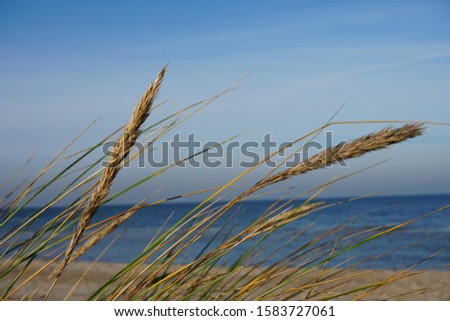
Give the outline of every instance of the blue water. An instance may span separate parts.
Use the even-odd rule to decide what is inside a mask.
[[[415,219],[450,203],[450,195],[430,196],[380,197],[360,199],[330,207],[311,214],[277,230],[264,239],[259,236],[234,248],[221,259],[220,264],[232,264],[240,255],[253,246],[255,255],[247,257],[245,264],[273,264],[291,255],[292,260],[287,264],[314,264],[326,257],[343,252],[328,263],[330,267],[340,264],[344,266],[354,265],[359,268],[404,268],[420,263],[417,268],[428,268],[447,269],[450,262],[450,215],[450,208],[426,217],[350,250],[349,246],[362,239],[400,223]],[[121,226],[86,253],[78,260],[94,260],[106,246],[119,236],[111,248],[99,260],[106,262],[128,262],[137,256],[152,238],[178,220],[195,207],[195,203],[174,203],[149,207],[138,212]],[[194,242],[188,251],[184,251],[176,258],[176,263],[185,263],[195,259],[208,243],[207,251],[212,249],[229,237],[230,230],[237,232],[249,225],[271,205],[274,201],[253,201],[243,203],[239,207],[235,207],[203,233],[202,237]],[[129,206],[105,206],[95,215],[94,222],[126,210]],[[22,237],[31,236],[37,227],[61,211],[57,208],[50,210],[37,221]],[[17,223],[18,217],[0,229],[1,237],[9,225]],[[328,205],[345,199],[323,199]],[[310,241],[314,243],[306,246]]]

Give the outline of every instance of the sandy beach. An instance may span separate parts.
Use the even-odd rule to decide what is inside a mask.
[[[359,297],[362,292],[350,294],[336,299],[341,300],[352,300],[356,298],[366,300],[450,300],[450,271],[431,270],[419,271],[417,275],[409,276],[378,288],[363,297]],[[86,300],[100,286],[124,266],[123,264],[113,263],[97,263],[90,269],[91,263],[87,262],[78,262],[70,265],[63,274],[61,279],[50,296],[49,300]],[[372,283],[383,281],[399,273],[399,271],[389,270],[379,270],[373,271],[361,270],[347,271],[341,275],[341,281],[321,282],[314,287],[313,291],[329,295],[345,292]],[[12,300],[28,300],[30,294],[34,293],[32,300],[42,300],[46,289],[50,284],[46,279],[49,273],[45,272],[27,283],[7,299]],[[295,280],[295,283],[302,284],[306,281],[316,278],[318,270]],[[23,280],[28,276],[32,275],[44,262],[38,262],[19,280]],[[4,288],[13,275],[9,275],[5,280],[0,281],[0,288]],[[352,274],[357,276],[348,281],[344,277]],[[266,287],[277,282],[277,280],[273,280],[267,283]],[[294,299],[305,299],[303,295],[297,295]],[[255,276],[257,272],[253,271],[249,277]],[[288,284],[293,288],[296,284]],[[72,287],[77,284],[76,288]],[[70,291],[71,295],[67,296]]]

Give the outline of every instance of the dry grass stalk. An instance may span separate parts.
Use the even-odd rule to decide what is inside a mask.
[[[299,207],[285,211],[255,226],[252,226],[248,232],[246,233],[250,234],[257,233],[257,234],[262,233],[281,226],[298,219],[309,214],[313,210],[324,204],[324,202],[317,202],[315,203],[303,205]]]
[[[101,205],[109,192],[112,182],[121,168],[125,159],[133,146],[140,133],[140,128],[149,115],[152,104],[157,94],[166,70],[166,65],[159,73],[156,78],[146,91],[134,109],[131,117],[124,129],[108,159],[108,165],[104,167],[102,175],[95,189],[90,196],[88,204],[81,214],[79,222],[73,234],[70,242],[66,250],[64,259],[58,270],[54,283],[50,290],[53,288],[70,259],[71,256],[83,233],[89,224],[93,216]]]
[[[125,214],[110,222],[104,227],[100,230],[92,237],[90,238],[71,255],[69,262],[71,262],[77,258],[82,255],[100,240],[102,239],[110,233],[117,227],[119,226],[137,211],[133,209],[131,209],[125,213]]]
[[[399,143],[408,139],[416,137],[423,133],[423,123],[410,123],[398,128],[393,128],[389,127],[375,133],[369,134],[348,142],[331,147],[302,162],[291,168],[286,169],[280,172],[261,180],[223,206],[215,215],[215,218],[209,223],[211,224],[236,204],[243,199],[257,191],[269,185],[283,181],[293,176],[303,174],[312,170],[319,169],[346,159],[355,158],[363,155],[369,152],[385,148],[393,144]],[[232,180],[233,182],[239,178],[239,176]]]
[[[419,123],[410,123],[398,128],[385,128],[375,133],[369,134],[348,142],[331,147],[300,163],[293,167],[284,170],[265,179],[260,181],[243,194],[248,195],[266,186],[283,181],[293,176],[303,174],[310,171],[331,165],[343,160],[359,157],[369,152],[385,148],[390,145],[395,144],[420,135],[423,133],[423,125]]]

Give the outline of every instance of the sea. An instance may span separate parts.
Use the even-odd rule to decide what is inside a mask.
[[[294,266],[320,265],[380,269],[403,269],[411,267],[418,269],[439,269],[450,270],[450,208],[446,208],[450,203],[450,195],[417,195],[413,196],[377,197],[351,199],[343,198],[315,199],[330,206],[309,214],[273,231],[269,235],[261,233],[229,249],[217,263],[221,265],[242,264],[260,266],[285,263]],[[154,240],[198,205],[197,203],[166,203],[147,207],[137,212],[122,225],[103,239],[77,260],[84,261],[91,261],[98,259],[102,262],[129,262],[145,251],[150,241]],[[190,246],[176,257],[175,263],[187,263],[212,250],[244,229],[274,206],[275,201],[266,200],[262,201],[246,201],[234,207],[202,233]],[[131,207],[126,205],[104,206],[95,214],[92,224],[124,211]],[[26,238],[34,234],[42,224],[61,212],[61,208],[51,208],[34,223],[28,231],[20,237]],[[16,217],[0,229],[2,238],[8,227],[18,223],[21,217]],[[302,204],[305,200],[298,200],[288,205],[295,206]],[[37,209],[27,207],[25,214],[30,214]],[[190,230],[188,225],[182,233],[189,237]],[[149,259],[155,258],[162,250]],[[398,228],[393,228],[400,224],[405,224]],[[284,204],[278,202],[274,207]],[[51,255],[49,250],[45,255]]]

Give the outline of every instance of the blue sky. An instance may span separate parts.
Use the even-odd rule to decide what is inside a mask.
[[[93,119],[102,117],[94,128],[79,143],[89,144],[124,123],[138,98],[159,69],[166,63],[171,63],[160,97],[169,100],[167,106],[151,115],[156,118],[221,91],[252,70],[239,89],[227,95],[180,128],[183,133],[195,132],[201,140],[219,140],[249,129],[241,140],[259,140],[269,131],[277,141],[292,140],[321,125],[345,102],[345,106],[337,120],[398,119],[450,122],[450,1],[102,1],[0,1],[0,132],[2,180],[36,151],[38,155],[23,173],[25,177],[31,175]],[[350,163],[350,170],[357,170],[381,160],[392,158],[388,163],[330,188],[326,195],[338,196],[377,192],[396,194],[450,192],[450,158],[449,127],[429,126],[426,136]],[[225,181],[240,169],[191,169],[170,173],[158,182],[169,195]],[[290,181],[287,185],[312,186],[340,173],[343,169],[333,168]],[[379,130],[379,126],[342,126],[333,128],[336,139],[354,138],[368,130]],[[130,201],[146,195],[155,186],[147,185],[148,189],[127,197]],[[142,172],[130,170],[123,183],[140,176]]]

